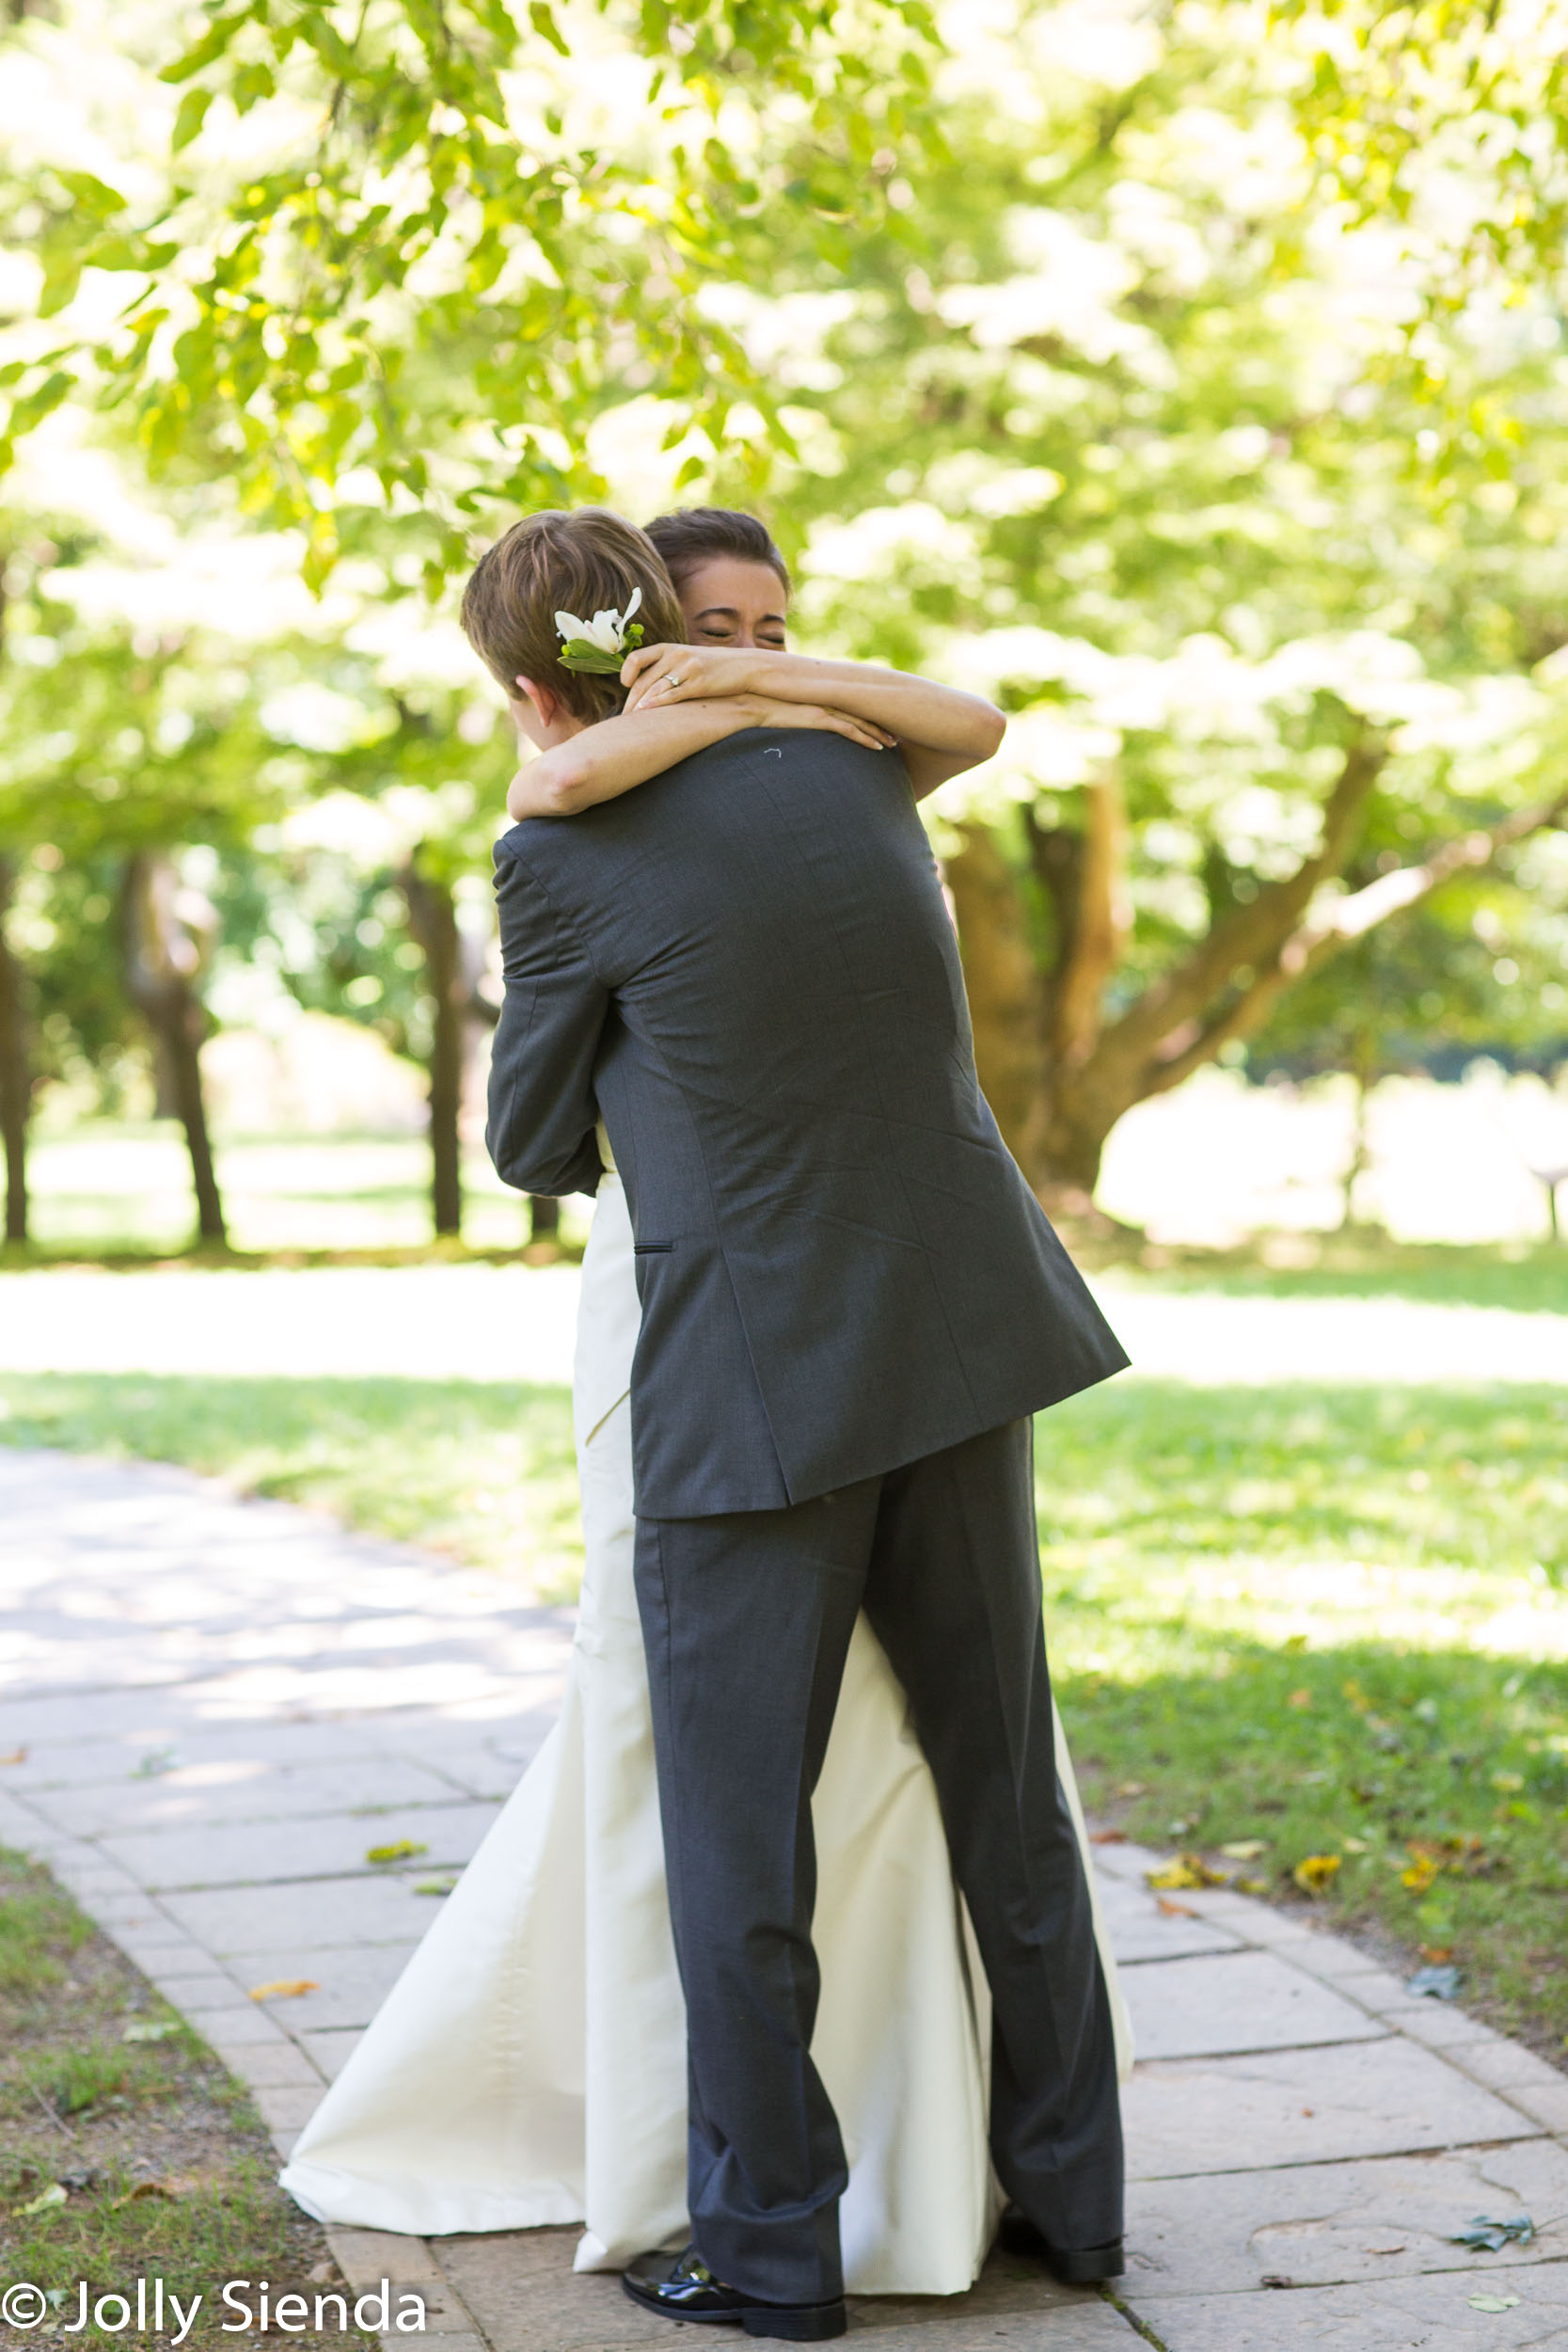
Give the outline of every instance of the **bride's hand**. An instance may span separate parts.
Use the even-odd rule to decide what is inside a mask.
[[[895,748],[899,739],[879,726],[831,707],[776,699],[766,695],[747,693],[735,697],[748,715],[748,724],[759,727],[813,729],[838,733],[849,740],[873,749]]]
[[[629,690],[624,710],[628,714],[641,707],[657,708],[693,699],[739,695],[751,691],[755,677],[755,657],[749,649],[695,646],[665,643],[632,651],[626,658],[620,674],[621,681]]]

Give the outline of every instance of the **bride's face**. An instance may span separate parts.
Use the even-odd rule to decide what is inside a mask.
[[[782,650],[785,645],[787,594],[772,566],[730,556],[715,556],[689,572],[680,585],[679,596],[690,644]]]

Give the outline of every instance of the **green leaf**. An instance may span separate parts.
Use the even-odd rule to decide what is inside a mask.
[[[546,0],[530,0],[530,20],[535,32],[563,57],[571,55],[568,46],[556,24],[553,10]]]
[[[215,93],[205,87],[198,87],[187,90],[181,100],[171,135],[171,150],[177,152],[191,143],[200,131]]]
[[[56,168],[55,175],[71,195],[78,211],[96,220],[105,218],[126,208],[127,199],[119,192],[92,174],[78,171]]]
[[[261,61],[251,61],[242,66],[235,77],[230,95],[237,113],[243,117],[256,105],[276,94],[276,79],[270,69]]]
[[[60,405],[71,389],[71,378],[64,372],[55,371],[40,386],[13,404],[8,430],[13,438],[20,433],[32,429]]]
[[[608,653],[586,639],[568,640],[558,659],[560,665],[576,672],[618,676],[625,656]]]
[[[196,44],[160,72],[159,79],[167,84],[179,85],[225,54],[245,17],[235,16],[217,20]]]
[[[84,257],[80,251],[54,255],[46,266],[44,281],[38,306],[38,315],[41,318],[52,316],[68,305],[76,293],[84,264]]]

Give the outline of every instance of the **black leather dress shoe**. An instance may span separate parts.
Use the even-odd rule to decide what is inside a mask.
[[[1007,2253],[1041,2263],[1061,2284],[1092,2284],[1125,2274],[1123,2241],[1118,2238],[1098,2247],[1068,2249],[1054,2248],[1017,2204],[1009,2204],[1003,2212],[996,2243]]]
[[[644,2308],[679,2321],[697,2324],[737,2325],[752,2337],[811,2343],[844,2335],[847,2321],[843,2299],[814,2305],[766,2304],[715,2279],[692,2246],[677,2256],[657,2250],[638,2256],[623,2273],[623,2287],[629,2297]]]

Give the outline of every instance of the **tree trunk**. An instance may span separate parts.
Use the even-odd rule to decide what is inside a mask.
[[[123,882],[122,914],[128,992],[152,1030],[175,1111],[183,1128],[191,1167],[200,1241],[225,1244],[227,1237],[221,1198],[216,1181],[202,1088],[199,1057],[209,1022],[194,984],[207,954],[202,929],[178,901],[181,896],[172,859],[165,851],[142,850],[128,859]]]
[[[1041,977],[1029,936],[1024,907],[1012,869],[985,824],[966,821],[958,827],[962,848],[944,860],[944,871],[955,907],[981,1089],[1011,1152],[1030,1174],[1035,1135],[1047,1073],[1041,1009]]]
[[[28,1238],[28,1200],[26,1184],[26,1150],[31,1094],[24,976],[6,937],[6,918],[14,891],[15,876],[12,859],[0,855],[0,1136],[3,1139],[6,1168],[5,1237],[8,1242],[22,1243]]]
[[[464,970],[454,896],[449,883],[420,872],[415,852],[401,877],[413,934],[424,953],[426,982],[434,1011],[429,1092],[433,1213],[436,1237],[460,1235],[462,1221],[460,1120],[465,1054],[465,1015],[470,992]]]
[[[1350,1233],[1355,1227],[1355,1194],[1360,1180],[1370,1165],[1369,1120],[1370,1097],[1378,1078],[1377,1042],[1374,1034],[1369,1030],[1357,1035],[1353,1051],[1351,1072],[1354,1091],[1351,1157],[1341,1179],[1342,1207],[1339,1232]]]

